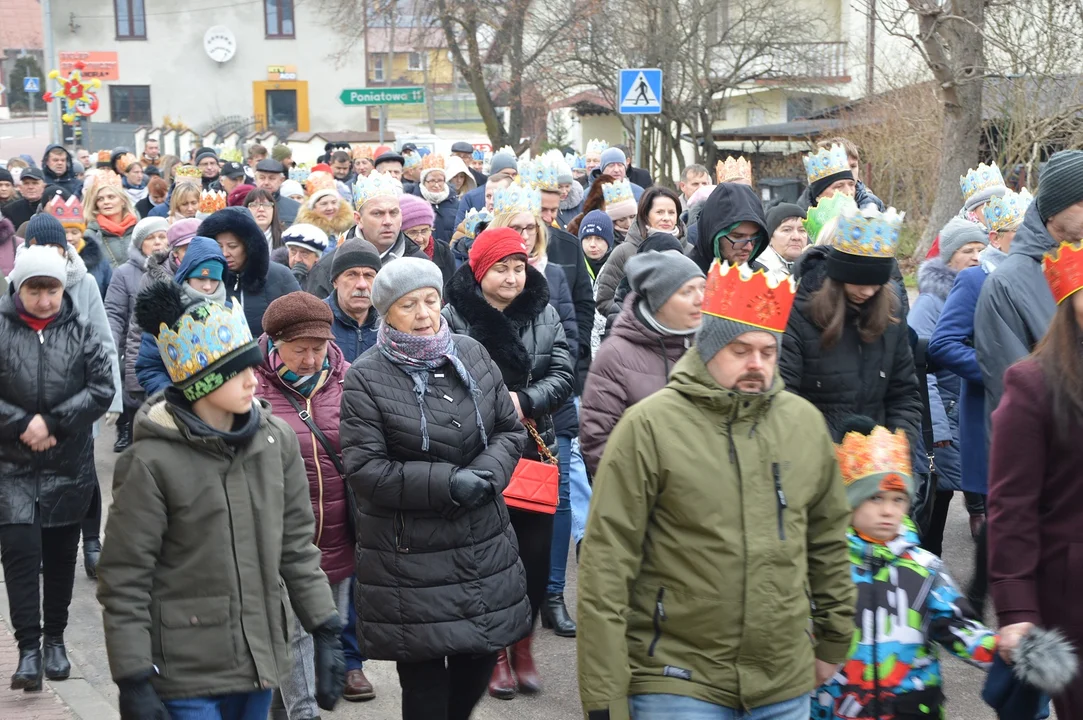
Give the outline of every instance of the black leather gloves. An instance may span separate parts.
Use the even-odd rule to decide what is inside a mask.
[[[340,635],[342,628],[342,621],[337,616],[313,631],[316,690],[315,696],[318,706],[324,710],[333,710],[345,688],[346,663]]]
[[[467,468],[459,468],[453,474],[450,480],[450,493],[453,501],[461,507],[471,510],[479,507],[490,501],[494,496],[494,488],[490,481],[493,476],[491,472],[484,470],[475,470]]]
[[[170,720],[170,716],[161,700],[158,696],[151,683],[152,672],[148,671],[142,675],[116,680],[119,691],[119,708],[121,720]]]

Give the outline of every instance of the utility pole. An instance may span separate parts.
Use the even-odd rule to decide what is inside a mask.
[[[867,36],[866,57],[866,83],[865,94],[866,98],[871,98],[874,92],[875,50],[876,18],[876,0],[868,0]]]
[[[42,82],[43,88],[49,81],[48,75],[52,69],[57,68],[56,57],[53,36],[53,28],[51,8],[51,0],[40,0],[42,11],[44,50],[44,62]],[[60,119],[58,102],[47,103],[49,135],[50,143],[55,144],[62,141],[64,135],[59,132],[57,126]]]

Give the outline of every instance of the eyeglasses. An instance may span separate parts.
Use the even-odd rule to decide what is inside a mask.
[[[274,205],[273,203],[259,202],[254,202],[248,205],[249,209],[257,209],[266,210],[273,209]]]
[[[743,236],[745,235],[736,236],[732,235],[724,236],[735,248],[739,248],[756,241],[757,235],[754,234],[750,236]]]
[[[432,228],[428,226],[419,226],[403,232],[408,238],[415,241],[419,239],[429,237],[432,232]]]
[[[538,226],[534,224],[522,226],[510,225],[510,228],[522,236],[527,236],[536,233]]]

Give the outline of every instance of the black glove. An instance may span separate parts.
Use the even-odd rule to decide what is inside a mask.
[[[346,663],[341,641],[342,622],[337,615],[332,619],[313,631],[316,690],[315,696],[318,706],[324,710],[333,710],[337,702],[342,695],[345,687]]]
[[[170,720],[169,713],[154,689],[150,679],[153,674],[149,671],[141,675],[122,679],[116,681],[119,691],[119,708],[121,720]]]
[[[450,478],[450,493],[454,502],[460,506],[471,510],[480,507],[491,500],[494,495],[494,488],[490,481],[493,476],[490,471],[465,468],[458,468]]]

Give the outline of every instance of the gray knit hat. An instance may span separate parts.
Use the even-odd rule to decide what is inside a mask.
[[[663,252],[652,251],[637,254],[628,259],[625,268],[631,289],[646,301],[647,306],[651,313],[655,313],[686,283],[695,278],[705,278],[705,274],[695,262],[677,251],[670,250]]]
[[[1044,224],[1052,217],[1074,204],[1083,200],[1083,151],[1075,150],[1065,150],[1053,154],[1040,174],[1038,190],[1035,201],[1040,218]]]
[[[67,276],[66,260],[58,254],[54,247],[42,245],[24,247],[18,254],[12,271],[8,277],[16,293],[27,279],[35,277],[49,277],[58,280],[62,286],[66,284]]]
[[[976,242],[985,245],[989,242],[988,233],[983,227],[967,219],[956,217],[950,220],[939,233],[939,239],[940,256],[946,264],[955,253],[965,245]]]
[[[382,317],[386,316],[389,309],[399,298],[418,289],[431,287],[437,289],[442,296],[444,283],[442,274],[438,266],[430,260],[411,257],[404,257],[389,262],[380,269],[372,288],[372,303]]]
[[[332,262],[331,276],[333,281],[346,270],[357,267],[364,267],[375,269],[378,273],[382,268],[383,264],[378,250],[373,244],[362,238],[355,237],[341,243],[335,250]]]
[[[490,163],[490,175],[494,175],[502,170],[511,169],[517,169],[517,159],[513,154],[502,152],[497,152],[492,157]]]
[[[156,232],[164,232],[168,233],[170,226],[167,218],[152,216],[140,220],[135,226],[132,232],[131,246],[140,251],[143,243],[147,237]]]
[[[711,315],[704,312],[702,323],[696,335],[695,345],[701,357],[705,363],[709,362],[715,355],[739,336],[745,333],[754,331],[769,332],[781,343],[782,333]]]

